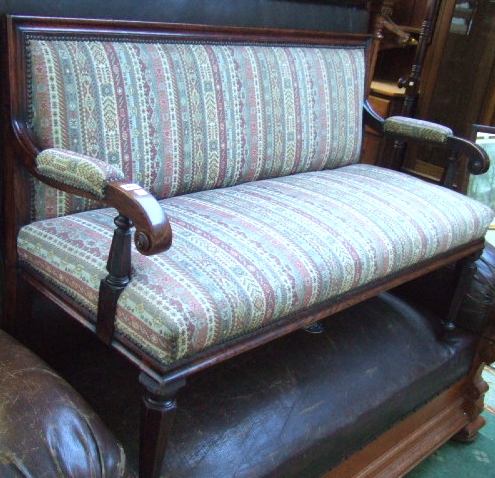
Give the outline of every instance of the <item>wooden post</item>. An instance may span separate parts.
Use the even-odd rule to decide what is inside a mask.
[[[422,23],[414,58],[410,73],[408,77],[399,79],[398,86],[405,89],[405,96],[401,112],[401,116],[414,117],[420,90],[422,71],[426,56],[427,48],[430,42],[433,30],[434,21],[437,13],[440,0],[429,0],[427,4],[426,14]],[[402,141],[397,141],[394,143],[393,160],[393,164],[399,165],[398,169],[402,169],[405,155],[406,144]]]
[[[107,269],[109,273],[106,278],[101,280],[99,292],[96,331],[99,338],[108,344],[111,340],[113,335],[117,301],[121,293],[130,281],[131,257],[131,232],[132,222],[125,216],[119,214],[115,219],[116,231],[115,229],[107,264]]]
[[[483,251],[481,250],[459,261],[456,265],[455,274],[456,282],[453,296],[446,319],[443,324],[446,331],[450,331],[455,329],[455,321],[467,291],[476,271],[476,261],[480,258]]]
[[[178,392],[186,383],[185,379],[179,379],[166,384],[162,384],[143,372],[140,376],[140,382],[145,387],[146,391],[143,398],[141,410],[140,433],[139,470],[139,478],[159,478],[163,465],[170,432],[175,415],[176,407],[176,396]]]

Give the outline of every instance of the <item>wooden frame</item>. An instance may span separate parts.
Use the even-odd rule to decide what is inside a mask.
[[[464,406],[467,380],[462,380],[438,396],[355,454],[327,473],[323,478],[350,478],[354,477],[365,478],[383,478],[403,476],[461,430],[470,424],[470,418],[465,412]],[[478,423],[480,429],[482,424]]]

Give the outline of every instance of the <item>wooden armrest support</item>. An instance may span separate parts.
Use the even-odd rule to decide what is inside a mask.
[[[137,250],[144,255],[152,255],[165,251],[171,246],[172,240],[172,232],[170,224],[166,215],[162,208],[154,197],[144,189],[138,185],[133,183],[121,181],[116,181],[109,184],[106,189],[106,194],[104,200],[108,205],[114,207],[123,215],[130,218],[136,228],[134,239]]]
[[[379,115],[374,109],[370,103],[367,99],[364,104],[364,120],[365,124],[377,132],[383,135],[383,130],[384,118]]]

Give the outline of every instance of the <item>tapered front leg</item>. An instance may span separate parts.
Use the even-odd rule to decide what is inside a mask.
[[[456,266],[455,275],[456,277],[456,281],[454,289],[454,293],[447,316],[443,323],[445,331],[450,331],[455,329],[455,323],[458,313],[469,287],[476,270],[476,262],[480,257],[483,251],[481,250],[461,260]]]
[[[180,379],[169,383],[163,384],[150,377],[149,375],[142,373],[140,377],[140,382],[144,385],[145,389],[141,409],[139,467],[139,478],[159,478],[164,461],[167,444],[176,409],[176,397],[177,393],[185,384],[185,379]]]

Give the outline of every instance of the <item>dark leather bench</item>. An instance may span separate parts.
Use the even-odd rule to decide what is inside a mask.
[[[419,312],[405,302],[389,294],[383,294],[323,320],[324,333],[315,334],[299,331],[192,378],[181,395],[165,461],[166,477],[182,478],[267,477],[301,478],[318,476],[340,464],[343,458],[353,454],[442,392],[459,383],[468,374],[473,357],[476,338],[474,334],[460,331],[439,340],[440,327],[436,318]],[[427,428],[422,439],[428,439]],[[354,476],[336,473],[339,477]],[[414,455],[414,448],[407,452]]]

